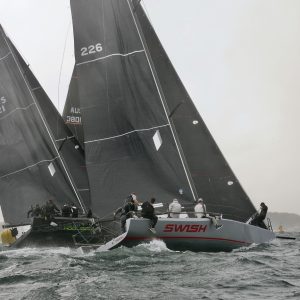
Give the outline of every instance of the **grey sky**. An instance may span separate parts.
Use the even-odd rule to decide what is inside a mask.
[[[271,211],[294,212],[300,214],[300,186],[299,182],[300,162],[299,154],[300,142],[300,100],[300,1],[295,0],[164,0],[144,0],[145,6],[151,20],[166,50],[204,120],[238,178],[256,206],[262,201],[267,203]],[[54,103],[62,110],[73,65],[71,18],[68,0],[0,0],[0,21],[11,38],[27,61]],[[64,60],[62,58],[66,39],[67,43]],[[58,86],[60,70],[61,76],[58,100]]]

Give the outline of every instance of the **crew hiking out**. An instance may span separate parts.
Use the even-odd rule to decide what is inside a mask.
[[[141,216],[150,220],[150,230],[154,233],[155,233],[155,229],[154,228],[158,220],[158,218],[155,214],[154,211],[154,206],[153,206],[156,200],[155,198],[151,198],[150,202],[147,201],[143,203],[141,207],[142,207]]]
[[[126,220],[133,217],[134,214],[137,209],[134,199],[132,197],[128,197],[127,200],[128,201],[124,206],[119,208],[115,211],[114,216],[118,215],[120,212],[121,216],[120,218],[121,224],[121,229],[123,233],[126,232]]]

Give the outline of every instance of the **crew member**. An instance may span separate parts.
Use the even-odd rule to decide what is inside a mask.
[[[121,229],[123,233],[126,232],[126,220],[133,217],[134,212],[137,210],[135,203],[132,197],[130,198],[129,198],[127,203],[121,209],[121,207],[116,210],[114,214],[114,218],[117,214],[121,213],[120,222],[121,220]]]
[[[170,217],[173,218],[179,218],[182,206],[181,205],[177,199],[173,199],[172,203],[169,205],[169,209]]]
[[[266,224],[265,226],[264,220],[266,217],[266,213],[267,215],[268,208],[263,201],[260,205],[260,212],[257,214],[256,215],[250,223],[252,225],[258,226],[262,228],[267,229]]]
[[[60,213],[60,211],[53,201],[52,199],[49,199],[46,204],[46,212],[51,216],[57,215],[56,214],[56,213]]]
[[[31,217],[29,216],[33,217],[34,215],[34,208],[32,204],[30,208],[30,209],[27,213],[27,218]]]
[[[199,218],[203,218],[205,217],[210,219],[213,224],[216,228],[217,229],[219,229],[223,226],[219,224],[215,216],[211,215],[208,214],[206,209],[206,205],[204,203],[202,198],[199,198],[197,202],[197,203],[194,208],[196,217]]]
[[[92,210],[90,209],[89,209],[87,214],[86,217],[89,218],[93,218]]]
[[[35,217],[40,217],[42,215],[42,211],[39,205],[40,204],[36,204],[36,206],[34,210],[33,215]]]
[[[62,217],[70,217],[72,212],[71,208],[66,202],[62,208]]]
[[[197,218],[201,218],[206,216],[206,205],[204,203],[202,198],[199,198],[197,201],[197,203],[194,208],[195,214]]]
[[[78,209],[74,203],[73,202],[71,206],[72,218],[78,218],[79,209]]]
[[[156,232],[154,228],[158,220],[158,217],[155,215],[154,210],[154,204],[156,200],[155,198],[151,198],[150,202],[147,201],[143,203],[141,207],[142,207],[141,216],[150,220],[150,227],[149,229],[154,233]]]

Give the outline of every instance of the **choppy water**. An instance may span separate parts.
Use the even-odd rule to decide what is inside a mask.
[[[103,253],[97,253],[93,252],[86,254],[67,248],[6,250],[0,251],[0,299],[140,299],[300,299],[300,234],[296,233],[297,240],[275,240],[269,245],[253,246],[229,253],[206,253],[176,252],[168,250],[162,242],[154,241],[149,245],[144,244],[131,249],[122,248]]]

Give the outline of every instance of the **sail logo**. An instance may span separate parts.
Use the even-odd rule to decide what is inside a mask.
[[[7,102],[6,98],[3,96],[1,97],[0,98],[0,114],[4,113],[6,110],[5,105]]]
[[[181,224],[180,225],[176,224],[166,224],[164,229],[163,232],[205,232],[207,228],[207,225],[199,224],[194,224],[190,225],[190,224],[185,225]]]
[[[70,112],[72,114],[76,114],[80,116],[78,116],[70,115],[66,116],[66,120],[65,122],[66,124],[81,125],[81,119],[80,112],[80,108],[76,107],[71,107]]]

